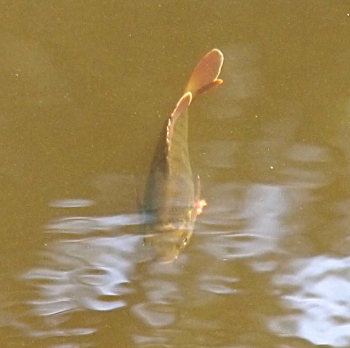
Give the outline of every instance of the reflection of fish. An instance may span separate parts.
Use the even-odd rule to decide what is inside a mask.
[[[145,243],[152,246],[159,261],[170,262],[176,259],[179,253],[187,244],[192,234],[196,217],[201,211],[206,202],[200,200],[199,191],[200,186],[198,177],[196,186],[193,181],[189,158],[187,141],[188,129],[188,108],[191,102],[192,98],[222,83],[221,79],[217,79],[223,62],[223,55],[219,50],[213,49],[198,63],[191,76],[184,94],[180,99],[171,115],[168,119],[162,132],[155,152],[146,188],[143,207],[145,219],[144,223],[146,236]]]

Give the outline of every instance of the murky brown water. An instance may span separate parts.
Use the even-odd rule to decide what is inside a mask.
[[[0,306],[1,347],[99,348],[104,347],[202,347],[243,348],[264,347],[293,348],[317,346],[350,347],[350,168],[350,7],[347,2],[321,1],[266,2],[256,1],[102,1],[48,2],[8,1],[1,11],[0,70],[1,179],[2,195],[1,223]],[[191,70],[202,56],[216,46],[226,55],[222,76],[224,84],[214,92],[197,100],[191,110],[190,149],[194,173],[201,176],[203,195],[209,205],[198,219],[192,242],[173,264],[159,264],[148,261],[142,249],[137,200],[141,193],[160,128],[179,98]]]

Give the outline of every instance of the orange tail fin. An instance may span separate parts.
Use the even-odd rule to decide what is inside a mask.
[[[221,84],[223,82],[221,79],[217,79],[220,73],[224,58],[222,53],[219,49],[214,49],[206,54],[197,65],[193,71],[186,88],[186,92],[191,92],[194,97],[201,94],[214,87]]]

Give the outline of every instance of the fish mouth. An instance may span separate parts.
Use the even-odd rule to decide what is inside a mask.
[[[179,254],[178,252],[177,252],[173,254],[160,255],[159,253],[155,252],[155,254],[153,258],[153,260],[163,264],[168,264],[172,263],[178,258]]]
[[[175,261],[177,259],[182,248],[180,248],[175,245],[164,244],[160,244],[155,241],[152,241],[149,245],[151,249],[151,256],[152,260],[162,263],[171,263]]]
[[[175,230],[171,232],[156,233],[146,236],[144,239],[145,244],[151,248],[152,258],[154,260],[163,263],[170,263],[175,261],[178,257],[180,253],[186,246],[192,234],[192,231],[183,231]]]

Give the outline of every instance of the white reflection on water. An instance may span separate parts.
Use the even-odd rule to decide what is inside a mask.
[[[232,233],[233,231],[214,232],[203,246],[207,252],[222,260],[233,260],[239,258],[251,258],[278,251],[278,245],[279,241],[287,231],[283,224],[282,219],[288,208],[288,203],[284,187],[259,184],[255,184],[246,188],[242,187],[240,192],[241,198],[241,205],[239,208],[235,202],[238,196],[233,193],[238,190],[236,185],[225,184],[224,190],[217,188],[215,192],[220,193],[220,197],[225,203],[226,207],[226,211],[222,210],[219,216],[217,209],[208,207],[208,211],[205,218],[212,221],[220,222],[224,225],[229,225],[233,227],[231,220],[236,219],[236,225],[237,229],[236,233]]]
[[[95,201],[93,200],[79,199],[64,199],[60,200],[57,200],[50,203],[50,206],[60,208],[75,208],[86,207],[91,206],[95,204]]]
[[[175,310],[173,306],[160,303],[140,303],[135,305],[132,309],[135,315],[148,325],[153,328],[166,327],[174,323],[176,318]]]
[[[270,320],[270,327],[274,332],[286,336],[296,336],[304,338],[315,344],[329,345],[333,347],[350,347],[350,257],[336,259],[325,256],[318,256],[312,258],[295,260],[286,265],[286,272],[275,277],[273,281],[277,287],[282,289],[281,305],[286,310],[286,314]]]
[[[46,246],[39,266],[32,268],[22,275],[23,279],[37,289],[37,296],[28,302],[32,308],[31,313],[35,316],[47,318],[50,327],[55,322],[49,317],[72,313],[78,310],[110,311],[127,306],[128,297],[132,291],[130,284],[135,264],[136,249],[141,243],[140,236],[127,234],[117,233],[117,227],[129,223],[133,225],[139,216],[133,215],[122,215],[120,216],[93,218],[65,218],[53,222],[47,226],[47,232],[55,233],[59,238],[54,238]],[[90,236],[93,231],[114,230],[113,236]],[[44,336],[53,331],[39,331],[35,329],[31,332],[32,336]],[[63,238],[68,235],[70,239]],[[90,333],[96,329],[90,329]]]
[[[307,163],[318,163],[327,162],[331,160],[329,152],[326,148],[319,146],[308,144],[296,143],[290,147],[290,148],[286,153],[287,157],[295,161]]]
[[[220,275],[208,275],[202,274],[200,277],[200,288],[203,290],[217,294],[225,295],[229,295],[236,294],[237,290],[234,288],[235,284],[239,282],[239,278],[235,277],[231,277]]]
[[[117,216],[93,217],[72,217],[59,219],[51,222],[47,227],[48,228],[46,232],[50,233],[67,234],[88,234],[93,232],[97,230],[101,230],[110,231],[117,227],[134,225],[138,225],[140,222],[140,216],[137,214],[121,214]]]
[[[201,249],[218,261],[224,261],[232,264],[236,261],[250,266],[251,274],[266,272],[271,278],[271,282],[266,283],[267,287],[271,286],[270,292],[278,295],[282,293],[281,304],[286,314],[268,319],[271,331],[278,336],[296,339],[304,339],[312,343],[341,347],[350,347],[350,287],[349,258],[337,259],[326,256],[314,256],[317,249],[317,241],[305,238],[310,229],[312,233],[315,227],[326,231],[321,239],[330,246],[336,241],[344,244],[349,228],[339,224],[348,221],[347,203],[336,197],[335,215],[322,216],[322,210],[313,210],[322,206],[331,211],[332,206],[323,195],[323,190],[338,180],[342,163],[336,163],[330,148],[302,143],[275,142],[270,140],[249,143],[252,157],[251,162],[255,159],[256,176],[261,179],[250,182],[217,184],[206,192],[209,196],[207,208],[204,215],[199,219],[203,231]],[[211,259],[213,263],[212,269],[206,268],[199,277],[202,290],[212,293],[224,295],[233,294],[240,296],[243,279],[233,273],[225,274],[227,267]],[[207,160],[214,164],[222,162],[226,167],[227,161],[226,153],[219,151],[214,161]],[[345,230],[339,241],[339,227]],[[269,174],[266,169],[272,163],[272,169]],[[310,251],[315,252],[309,258]],[[212,154],[208,150],[207,157]]]

